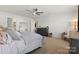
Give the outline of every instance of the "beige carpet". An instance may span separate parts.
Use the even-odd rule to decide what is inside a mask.
[[[69,51],[69,43],[63,40],[54,38],[46,37],[43,39],[43,44],[42,48],[40,48],[30,53],[33,54],[67,54]]]

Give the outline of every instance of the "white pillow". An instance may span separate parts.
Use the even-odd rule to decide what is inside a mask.
[[[17,35],[22,36],[22,34],[20,32],[16,31],[15,31]]]
[[[7,30],[7,33],[11,36],[13,40],[21,40],[20,36],[14,31],[12,30]]]
[[[0,44],[8,44],[12,43],[12,39],[9,34],[5,32],[4,36],[3,37],[3,41],[0,41]]]
[[[6,43],[6,33],[4,31],[4,33],[0,39],[0,44],[2,44]]]
[[[8,44],[12,43],[13,41],[11,37],[7,32],[6,35],[6,40]]]

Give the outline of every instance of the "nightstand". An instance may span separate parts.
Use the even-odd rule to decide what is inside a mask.
[[[48,33],[48,37],[52,37],[52,33]]]

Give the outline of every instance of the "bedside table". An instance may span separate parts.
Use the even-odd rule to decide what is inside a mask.
[[[52,33],[48,33],[48,37],[52,37]]]

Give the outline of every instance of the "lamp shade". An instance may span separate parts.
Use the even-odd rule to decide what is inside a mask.
[[[71,30],[75,30],[75,32],[78,28],[78,21],[75,17],[75,19],[72,19],[71,22]]]

